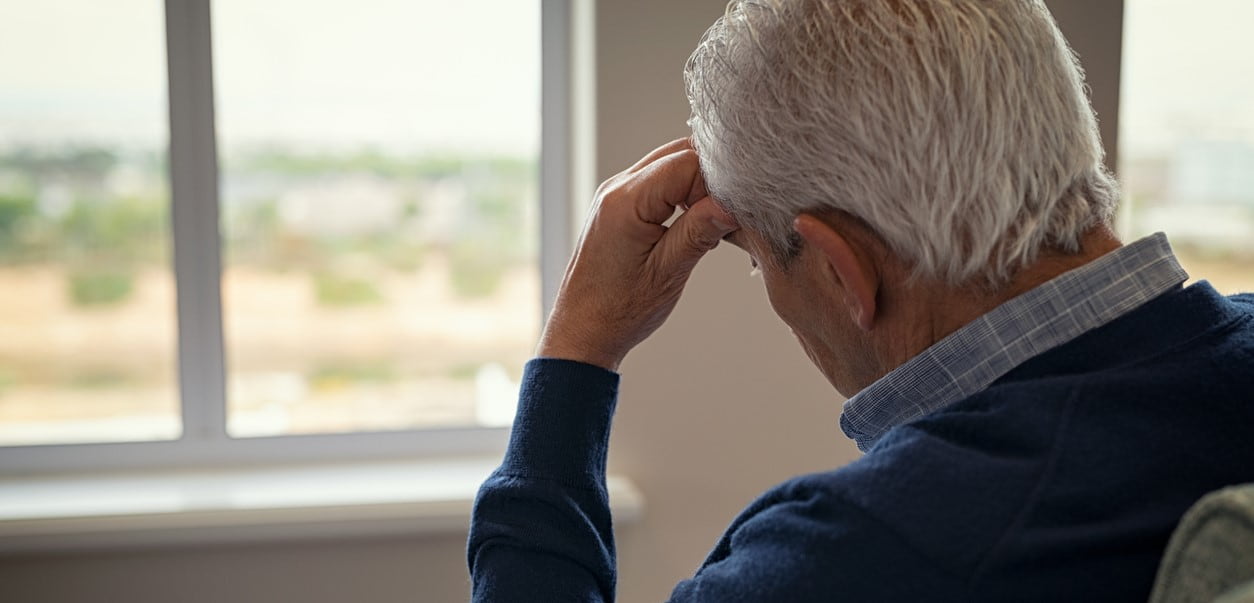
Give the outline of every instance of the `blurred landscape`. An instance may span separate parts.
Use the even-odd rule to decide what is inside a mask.
[[[534,344],[540,318],[537,243],[536,166],[532,158],[449,154],[391,155],[368,151],[339,154],[301,154],[272,148],[226,156],[222,172],[223,290],[233,436],[502,423],[510,418],[518,375]],[[0,349],[0,443],[101,438],[101,421],[118,423],[105,431],[119,439],[150,439],[177,436],[174,289],[170,260],[168,189],[163,154],[84,147],[0,151]]]
[[[1249,24],[1254,22],[1254,4],[1245,0],[1197,0],[1189,3],[1170,0],[1125,0],[1119,124],[1119,175],[1123,190],[1120,212],[1121,233],[1127,238],[1166,231],[1179,258],[1194,280],[1208,279],[1222,292],[1254,291],[1254,79],[1232,75],[1246,72],[1254,59],[1254,44],[1249,36]]]
[[[432,0],[343,2],[338,0],[215,0],[211,3],[214,98],[218,158],[229,432],[239,436],[502,424],[512,419],[516,380],[535,343],[540,321],[536,161],[539,146],[540,2],[511,0],[453,3]],[[13,6],[0,21],[0,444],[170,439],[180,433],[175,292],[169,223],[167,64],[164,10],[161,0],[52,0]]]

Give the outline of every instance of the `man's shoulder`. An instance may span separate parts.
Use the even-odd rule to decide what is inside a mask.
[[[1231,295],[1227,298],[1232,302],[1240,305],[1245,308],[1247,312],[1254,313],[1254,292],[1244,292]]]
[[[1227,414],[1212,412],[1223,400],[1185,400],[1181,396],[1232,390],[1210,357],[1227,356],[1233,345],[1254,349],[1254,342],[1241,343],[1254,329],[1254,294],[1224,298],[1203,290],[1183,290],[1147,308],[1147,312],[1057,350],[1045,365],[1031,367],[955,403],[889,430],[864,457],[840,468],[796,477],[769,490],[744,512],[729,532],[743,535],[789,534],[787,541],[801,548],[849,539],[868,546],[859,555],[858,567],[875,566],[883,555],[909,560],[909,566],[934,575],[939,583],[991,589],[1005,566],[1044,553],[1041,546],[1024,544],[1043,536],[1046,541],[1081,525],[1094,538],[1114,517],[1134,527],[1119,537],[1144,545],[1135,570],[1151,572],[1158,538],[1164,538],[1191,498],[1243,474],[1207,457],[1202,467],[1184,462],[1212,449],[1234,448],[1220,424],[1245,425],[1254,419],[1254,405],[1230,401]],[[1059,558],[1086,560],[1075,552],[1087,544],[1068,541]],[[1211,371],[1208,385],[1181,379],[1181,373]],[[1165,479],[1161,473],[1189,471],[1188,485]],[[1162,509],[1148,518],[1140,516],[1140,504]],[[1143,332],[1157,323],[1157,332]]]
[[[881,539],[892,540],[944,574],[964,580],[970,577],[1027,502],[1048,458],[1049,443],[1021,432],[1004,437],[994,434],[982,441],[970,441],[961,434],[922,428],[913,423],[888,432],[870,453],[841,468],[794,478],[766,492],[750,510],[773,521],[800,515],[817,522],[830,521],[840,525],[841,530],[878,534]]]
[[[1230,413],[1215,415],[1204,402],[1184,400],[1179,396],[1232,388],[1216,376],[1208,386],[1180,379],[1181,372],[1216,370],[1210,356],[1223,355],[1244,338],[1254,331],[1254,294],[1228,298],[1190,287],[1155,302],[1142,314],[1056,350],[1043,366],[1030,367],[936,412],[914,419],[887,432],[866,455],[840,468],[796,477],[769,490],[743,512],[709,561],[714,562],[731,553],[735,539],[780,541],[781,550],[822,549],[826,543],[859,542],[859,567],[875,566],[881,556],[908,559],[910,567],[936,575],[937,583],[975,585],[977,576],[1028,554],[1014,547],[1041,534],[1064,534],[1072,526],[1102,525],[1112,517],[1132,517],[1141,502],[1167,509],[1149,520],[1135,522],[1138,532],[1127,537],[1141,543],[1167,533],[1190,498],[1216,484],[1240,477],[1239,472],[1219,473],[1222,465],[1207,459],[1208,470],[1181,462],[1139,462],[1149,453],[1193,459],[1199,452],[1233,444],[1223,437],[1212,446],[1199,441],[1223,432],[1222,421],[1241,426],[1254,419],[1254,405],[1229,404]],[[1159,473],[1188,470],[1197,478],[1184,486],[1154,490],[1145,484],[1171,484]],[[1157,332],[1143,332],[1157,323]],[[1148,545],[1146,555],[1158,554]]]
[[[747,594],[718,591],[719,584],[732,583],[752,589],[756,600],[829,601],[834,591],[854,600],[890,599],[895,600],[965,600],[966,580],[957,567],[929,551],[916,546],[917,526],[887,521],[877,509],[869,508],[850,495],[859,484],[849,469],[861,461],[841,469],[795,477],[765,492],[735,519],[694,578],[679,585],[675,595],[701,595],[703,600],[741,600]],[[727,580],[727,576],[752,576],[747,585],[743,579]]]

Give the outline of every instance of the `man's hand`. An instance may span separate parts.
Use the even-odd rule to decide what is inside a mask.
[[[537,352],[539,356],[580,361],[615,371],[628,352],[661,326],[674,308],[693,268],[701,257],[738,226],[708,195],[700,173],[697,155],[686,138],[659,147],[630,168],[604,182],[597,191],[595,204],[578,248],[568,266],[553,311],[548,320]],[[687,209],[669,228],[663,225],[679,206]]]

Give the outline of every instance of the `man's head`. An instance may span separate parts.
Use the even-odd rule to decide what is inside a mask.
[[[1117,203],[1116,185],[1103,167],[1103,152],[1078,63],[1040,0],[753,0],[733,2],[702,40],[685,68],[693,137],[709,192],[743,226],[737,243],[758,250],[774,305],[833,383],[848,394],[891,365],[861,371],[848,363],[848,352],[865,347],[885,348],[890,332],[874,333],[889,297],[945,289],[934,301],[940,311],[968,291],[999,297],[1049,255],[1080,255],[1091,232],[1105,231]],[[845,367],[833,369],[825,355],[843,355]],[[833,317],[832,302],[848,307],[840,321]],[[899,319],[920,322],[918,307]],[[939,337],[957,326],[936,327]]]

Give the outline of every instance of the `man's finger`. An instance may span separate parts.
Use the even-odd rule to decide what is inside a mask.
[[[682,275],[684,279],[704,254],[716,247],[725,236],[738,229],[735,220],[715,203],[712,198],[706,197],[693,204],[690,209],[678,218],[665,233],[653,250],[652,259],[656,268],[666,275]]]
[[[631,166],[626,172],[628,174],[637,172],[660,158],[682,150],[692,148],[691,143],[689,138],[685,137],[671,141],[655,149]]]
[[[636,215],[643,221],[654,224],[661,224],[671,218],[677,206],[686,206],[707,196],[696,153],[689,148],[671,154],[654,161],[622,184],[625,188],[632,191],[630,198],[634,199]]]

